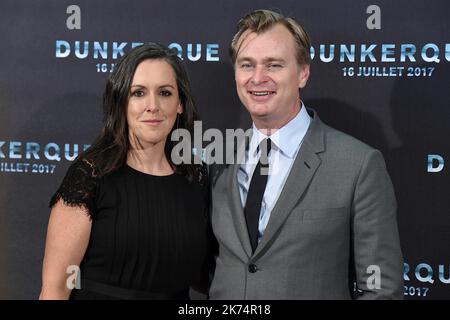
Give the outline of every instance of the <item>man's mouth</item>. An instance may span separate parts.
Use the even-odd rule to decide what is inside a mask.
[[[266,96],[270,95],[275,94],[275,91],[249,91],[249,93],[255,96]]]

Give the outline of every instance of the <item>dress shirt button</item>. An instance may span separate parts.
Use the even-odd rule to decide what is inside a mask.
[[[253,273],[257,272],[258,269],[256,265],[254,264],[250,264],[248,267],[248,271],[251,273]]]

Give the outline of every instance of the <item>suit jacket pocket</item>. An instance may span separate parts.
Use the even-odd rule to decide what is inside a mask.
[[[348,208],[344,207],[340,208],[336,208],[316,209],[306,209],[304,210],[303,219],[305,221],[324,220],[342,218],[346,217],[348,213]]]

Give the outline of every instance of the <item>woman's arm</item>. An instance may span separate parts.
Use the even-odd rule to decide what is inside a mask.
[[[82,260],[88,245],[90,236],[92,222],[85,207],[74,207],[65,205],[61,199],[53,207],[51,212],[48,226],[42,277],[42,287],[39,300],[52,299],[68,299],[71,291],[66,284],[68,277],[67,268],[72,265],[79,266]]]

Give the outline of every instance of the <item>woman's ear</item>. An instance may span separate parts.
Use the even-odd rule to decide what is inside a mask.
[[[184,109],[182,104],[180,103],[177,108],[177,112],[178,114],[182,114]]]

